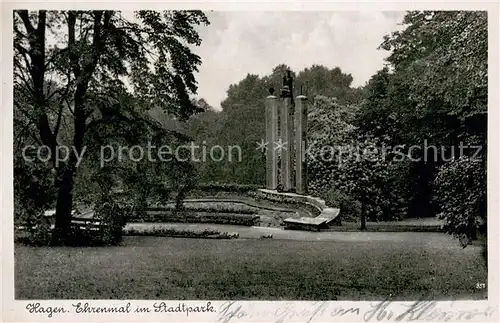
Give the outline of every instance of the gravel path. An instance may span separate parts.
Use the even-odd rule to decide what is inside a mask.
[[[344,241],[361,242],[392,241],[404,243],[405,242],[417,242],[426,245],[434,246],[437,248],[461,248],[458,242],[446,234],[437,232],[335,232],[331,231],[323,232],[314,232],[291,230],[284,230],[280,228],[251,227],[231,225],[211,224],[171,223],[128,223],[124,229],[145,230],[156,228],[169,228],[181,230],[201,231],[206,230],[213,230],[230,233],[238,231],[240,239],[257,239],[264,235],[272,234],[273,239],[284,240],[319,241]]]

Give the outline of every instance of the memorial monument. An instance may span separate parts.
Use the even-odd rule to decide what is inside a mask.
[[[294,191],[299,194],[307,194],[307,166],[305,153],[307,149],[307,96],[300,95],[293,99],[293,80],[291,76],[291,72],[288,70],[283,78],[283,83],[280,92],[279,98],[274,95],[274,89],[270,89],[270,94],[266,99],[266,140],[267,144],[266,161],[266,188],[272,190],[276,190],[279,186],[285,192],[289,192]]]

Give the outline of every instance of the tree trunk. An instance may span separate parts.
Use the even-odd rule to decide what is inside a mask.
[[[67,245],[71,238],[71,225],[73,201],[73,194],[74,168],[71,159],[63,172],[61,180],[59,181],[58,194],[56,206],[55,227],[52,236],[52,244],[57,245]]]
[[[78,81],[74,96],[74,130],[73,147],[80,156],[83,148],[83,143],[86,130],[86,126],[87,114],[85,110],[85,96],[87,92],[90,80],[96,68],[102,47],[101,30],[101,25],[102,11],[95,11],[93,47],[94,47],[94,53],[91,63],[84,65],[82,69],[78,62],[78,56],[74,49],[75,43],[75,26],[78,15],[74,12],[70,11],[68,14],[68,27],[69,41],[68,45],[72,69],[75,77]],[[73,201],[73,191],[74,177],[76,170],[77,157],[73,151],[67,164],[65,166],[59,186],[59,190],[56,208],[56,215],[55,228],[53,234],[53,243],[58,244],[67,244],[71,238],[71,225]],[[105,25],[107,26],[111,17],[111,12],[106,13]]]

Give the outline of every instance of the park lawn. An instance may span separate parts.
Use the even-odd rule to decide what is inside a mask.
[[[438,246],[420,243],[403,243],[395,241],[360,242],[344,241],[308,241],[243,239],[227,240],[213,240],[155,237],[125,237],[123,246],[94,248],[67,248],[31,247],[15,245],[15,293],[17,299],[209,299],[326,300],[370,300],[390,297],[395,300],[424,298],[437,300],[448,299],[486,299],[486,290],[476,290],[476,283],[487,282],[487,272],[478,247]]]

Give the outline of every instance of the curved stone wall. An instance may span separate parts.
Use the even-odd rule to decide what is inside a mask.
[[[259,197],[287,203],[294,203],[306,205],[312,208],[312,215],[309,217],[301,217],[300,219],[294,218],[286,218],[283,222],[291,228],[298,228],[303,229],[309,227],[315,230],[327,227],[335,221],[338,222],[340,211],[340,209],[327,206],[325,201],[322,199],[317,197],[284,192],[278,192],[274,190],[264,189],[259,189],[257,195]]]

